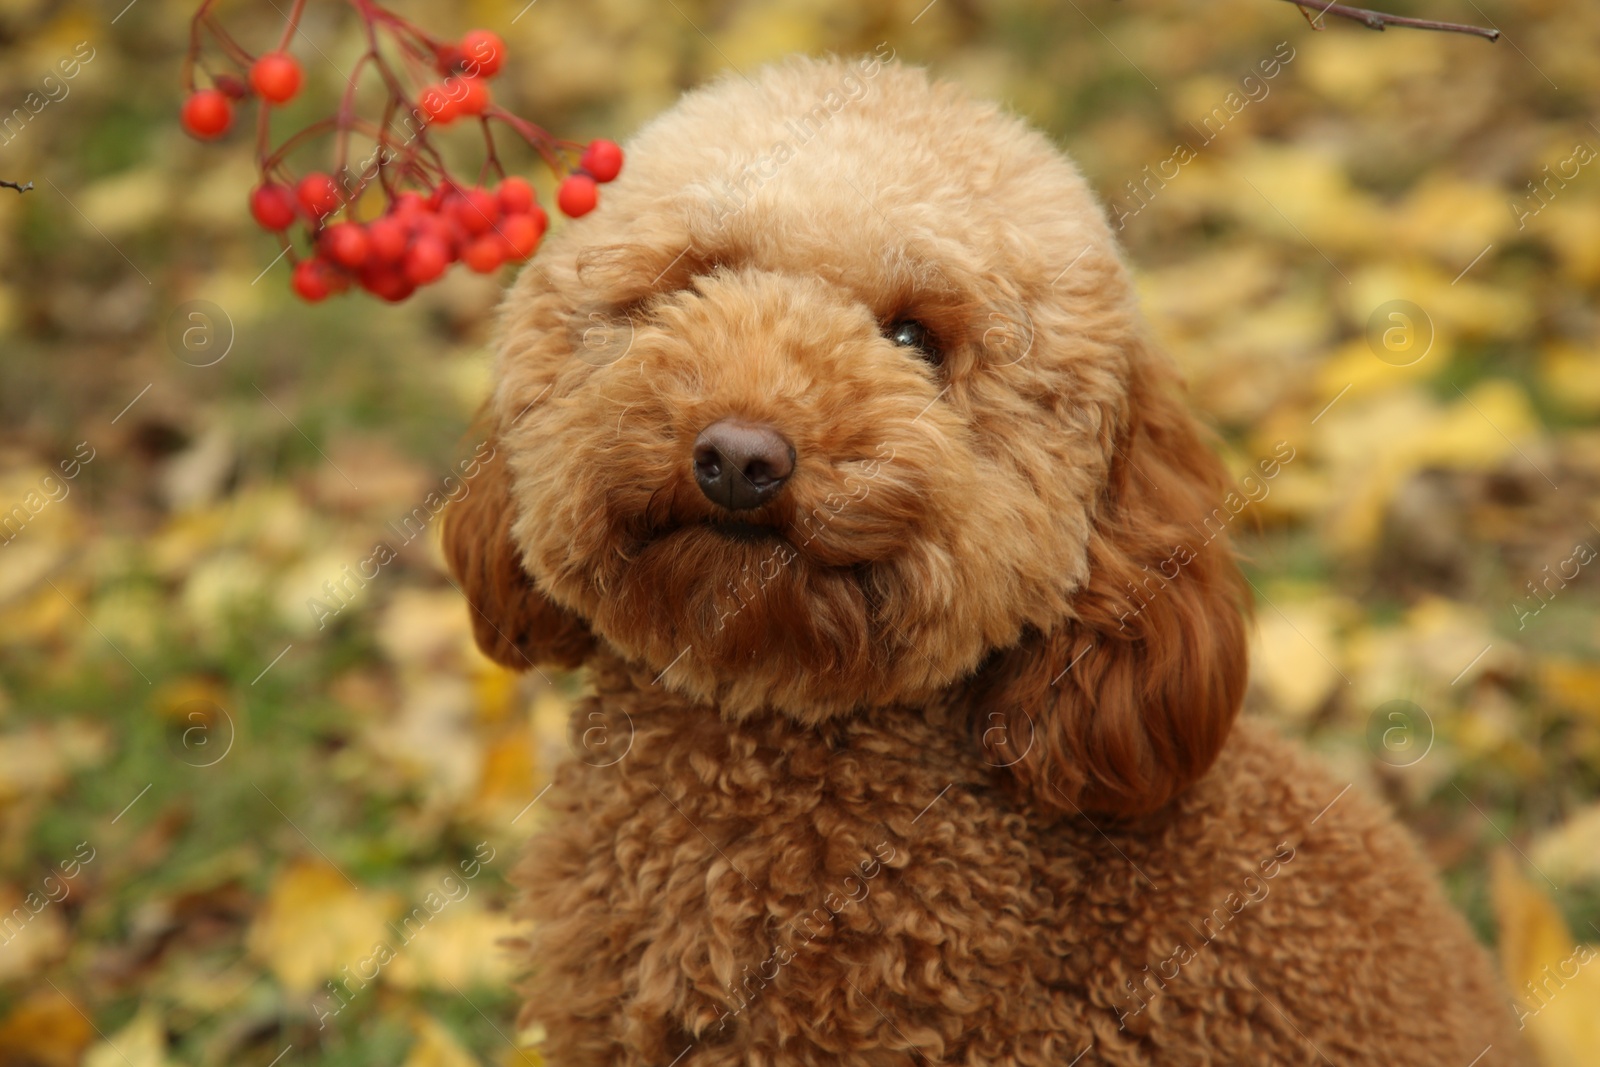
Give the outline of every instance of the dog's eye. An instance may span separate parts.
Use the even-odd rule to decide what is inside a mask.
[[[904,347],[916,349],[922,358],[935,365],[941,362],[942,356],[929,330],[921,323],[915,320],[906,319],[894,322],[886,329],[886,335],[894,344]]]

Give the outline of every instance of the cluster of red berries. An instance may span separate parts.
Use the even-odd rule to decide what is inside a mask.
[[[599,139],[584,146],[555,140],[538,127],[494,105],[486,81],[501,71],[507,48],[498,34],[476,28],[454,42],[438,40],[372,0],[352,0],[352,5],[369,26],[369,50],[360,61],[377,67],[390,98],[381,123],[366,122],[351,112],[349,95],[335,117],[306,128],[269,155],[265,115],[259,128],[258,149],[263,180],[250,194],[250,212],[261,227],[280,236],[293,263],[292,289],[312,303],[356,286],[388,301],[404,300],[418,287],[440,278],[454,261],[482,274],[528,258],[537,248],[549,222],[528,180],[504,174],[495,151],[490,119],[508,125],[564,176],[555,202],[568,217],[582,216],[597,207],[598,185],[616,179],[623,165],[623,151],[613,142]],[[283,49],[296,30],[303,3],[294,6],[279,49],[254,58],[202,19],[208,6],[202,3],[186,71],[196,63],[201,30],[210,29],[249,82],[227,73],[212,75],[213,87],[193,90],[182,107],[182,126],[200,140],[218,139],[232,127],[235,103],[253,94],[269,106],[287,103],[297,95],[304,79],[300,64]],[[308,136],[332,129],[343,160],[352,128],[376,138],[382,152],[375,168],[357,178],[341,169],[342,182],[319,170],[294,181],[282,158]],[[427,140],[429,128],[446,126],[464,117],[480,121],[487,145],[487,165],[503,175],[493,189],[457,182]],[[413,70],[425,64],[438,72],[442,80],[421,87],[413,104],[376,45],[378,31],[389,33]],[[376,219],[356,221],[356,207],[367,189],[381,192],[385,208]],[[310,242],[310,254],[298,255],[287,233],[302,224]],[[421,122],[420,128],[398,127],[395,116],[408,114]]]
[[[476,273],[490,273],[506,263],[524,261],[535,251],[547,227],[549,218],[536,202],[532,186],[519,176],[506,177],[495,189],[441,185],[429,196],[407,191],[396,197],[385,214],[367,223],[336,221],[317,230],[315,253],[294,265],[292,289],[306,301],[317,302],[354,284],[387,301],[405,300],[417,287],[438,279],[453,262],[460,261]],[[280,230],[293,223],[300,212],[312,217],[339,201],[328,176],[316,173],[302,180],[293,191],[279,183],[259,186],[251,197],[252,214],[265,229]]]
[[[457,260],[476,273],[490,273],[507,263],[523,262],[535,252],[549,224],[530,182],[515,175],[504,178],[494,189],[443,182],[427,194],[407,190],[392,198],[384,214],[369,222],[329,221],[345,202],[335,181],[327,173],[312,172],[293,186],[271,180],[260,185],[250,194],[251,215],[264,230],[281,233],[303,219],[313,236],[314,254],[295,263],[291,287],[303,298],[314,303],[348,288],[352,282],[387,301],[402,301],[419,287],[437,279]],[[595,182],[612,180],[621,171],[622,151],[613,141],[592,141],[581,156],[586,168],[563,180],[557,201],[568,216],[580,216],[596,206]]]
[[[422,110],[432,124],[446,125],[463,116],[482,116],[493,103],[483,79],[494,78],[504,62],[505,46],[501,38],[487,30],[477,29],[468,32],[457,44],[443,48],[436,59],[440,72],[448,75],[443,82],[425,86],[418,97]],[[453,70],[460,70],[460,74],[449,74]]]

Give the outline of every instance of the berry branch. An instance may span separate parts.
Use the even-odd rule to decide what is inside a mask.
[[[533,255],[549,223],[528,180],[507,174],[495,141],[494,125],[507,127],[562,179],[555,200],[564,214],[577,218],[598,206],[598,185],[618,177],[623,153],[615,143],[599,139],[586,146],[562,140],[494,103],[487,83],[502,69],[507,47],[497,34],[477,28],[456,41],[439,39],[373,0],[347,0],[361,21],[366,48],[355,63],[333,112],[273,144],[271,110],[296,98],[305,78],[290,50],[307,2],[294,0],[275,49],[256,57],[231,36],[212,13],[216,0],[202,0],[194,14],[181,78],[189,94],[181,109],[182,124],[195,138],[210,141],[229,133],[237,104],[254,96],[261,104],[254,135],[260,182],[250,195],[250,212],[261,227],[276,234],[293,264],[292,288],[313,303],[355,285],[388,301],[398,301],[443,275],[453,261],[484,274]],[[439,131],[462,119],[476,120],[484,140],[484,156],[475,183],[457,179],[433,138]],[[309,144],[331,137],[333,167],[296,174],[288,160]],[[379,84],[384,96],[376,117],[362,107],[357,92],[365,76]],[[224,68],[212,71],[205,45],[210,41]],[[300,228],[308,251],[298,250],[290,231]],[[197,70],[211,83],[197,88]],[[352,135],[362,142],[353,155]]]
[[[10,188],[15,190],[20,194],[34,189],[34,184],[31,180],[24,184],[20,184],[16,182],[7,180],[0,180],[0,187]]]
[[[1322,0],[1284,0],[1297,5],[1315,30],[1323,28],[1319,20],[1324,13],[1359,22],[1374,30],[1383,31],[1390,25],[1426,30],[1461,33],[1483,37],[1492,42],[1500,37],[1500,30],[1464,24],[1399,16],[1338,3],[1327,3]]]

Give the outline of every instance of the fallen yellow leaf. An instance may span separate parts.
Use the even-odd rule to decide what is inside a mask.
[[[1341,680],[1334,664],[1324,657],[1338,655],[1339,644],[1335,637],[1335,614],[1325,602],[1292,602],[1273,597],[1276,606],[1264,605],[1258,614],[1251,658],[1252,680],[1264,690],[1275,714],[1293,722],[1304,722],[1322,703],[1331,688]]]
[[[500,940],[516,933],[516,923],[505,914],[487,911],[473,898],[446,904],[439,914],[418,927],[409,941],[397,946],[396,957],[388,972],[389,979],[400,988],[434,987],[443,989],[506,985],[512,977],[513,961],[506,949],[499,944]],[[472,885],[457,878],[456,884]]]
[[[1494,856],[1491,866],[1491,891],[1500,928],[1500,954],[1503,971],[1513,994],[1521,1026],[1546,1066],[1563,1067],[1594,1063],[1594,1050],[1600,1049],[1600,952],[1592,945],[1575,942],[1559,910],[1534,882],[1523,876],[1510,856],[1502,851]]]
[[[480,1067],[476,1058],[460,1044],[451,1032],[431,1016],[422,1016],[415,1025],[418,1039],[411,1049],[402,1067]]]
[[[160,1016],[151,1009],[142,1009],[127,1026],[90,1049],[83,1061],[83,1067],[167,1067],[170,1063],[166,1054],[166,1027]]]
[[[1559,657],[1549,657],[1539,663],[1537,673],[1539,688],[1546,699],[1557,706],[1585,715],[1592,721],[1600,724],[1600,664]]]
[[[251,953],[266,964],[288,992],[307,994],[348,967],[354,968],[372,957],[374,946],[392,939],[386,923],[399,907],[396,894],[353,887],[339,871],[324,862],[296,861],[280,871],[247,938]]]
[[[470,804],[472,812],[486,822],[501,822],[508,824],[518,816],[537,792],[536,742],[529,724],[524,722],[500,735],[488,745],[476,794]]]
[[[1540,835],[1529,850],[1530,861],[1549,877],[1560,882],[1600,880],[1600,802],[1579,810],[1561,825]]]

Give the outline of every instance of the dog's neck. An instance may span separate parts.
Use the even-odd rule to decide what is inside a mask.
[[[941,692],[916,705],[867,706],[823,716],[796,716],[774,708],[740,712],[672,690],[664,672],[627,658],[609,648],[601,648],[587,661],[586,668],[592,688],[603,703],[618,700],[630,705],[641,706],[656,714],[711,716],[730,722],[754,724],[767,721],[790,724],[796,731],[808,733],[827,744],[837,743],[844,737],[846,724],[886,724],[912,717],[937,729],[946,729],[953,734],[964,730],[970,715],[966,703],[966,686],[956,686]]]
[[[650,768],[671,765],[677,757],[716,761],[758,749],[784,753],[790,766],[848,756],[874,775],[889,779],[902,775],[910,764],[926,770],[942,784],[959,785],[964,791],[987,794],[1038,830],[1065,824],[1155,833],[1173,817],[1173,804],[1144,815],[1091,814],[1072,804],[1042,804],[1026,790],[1018,789],[1006,762],[1008,751],[1025,760],[1035,755],[1032,735],[1017,739],[1017,746],[985,745],[984,731],[997,729],[981,702],[993,698],[983,684],[983,670],[920,704],[865,707],[811,722],[775,709],[735,714],[666,687],[661,672],[604,648],[589,659],[585,667],[596,698],[604,712],[625,712],[631,745],[638,740],[630,768],[653,774]],[[573,713],[582,730],[593,724],[581,706]]]

